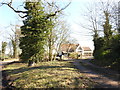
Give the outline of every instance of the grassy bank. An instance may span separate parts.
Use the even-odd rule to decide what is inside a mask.
[[[72,61],[55,61],[53,62],[42,62],[38,64],[33,67],[27,67],[27,65],[22,63],[16,63],[9,65],[5,68],[4,67],[5,72],[8,74],[8,78],[12,81],[8,83],[10,84],[11,83],[13,84],[11,85],[17,88],[89,88],[93,87],[94,83],[88,78],[84,76],[76,69],[74,67],[72,64]]]

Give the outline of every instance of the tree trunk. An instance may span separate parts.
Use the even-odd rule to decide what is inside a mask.
[[[29,60],[28,63],[28,67],[34,66],[34,62],[31,60]]]

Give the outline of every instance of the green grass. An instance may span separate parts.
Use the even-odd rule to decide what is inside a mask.
[[[4,69],[8,75],[10,79],[13,79],[13,84],[11,85],[17,88],[92,88],[94,86],[94,82],[93,82],[87,77],[86,77],[79,72],[78,71],[78,70],[74,68],[74,67],[70,61],[54,61],[52,62],[41,62],[33,67],[27,67],[27,65],[22,63],[16,63],[9,65],[5,68]]]

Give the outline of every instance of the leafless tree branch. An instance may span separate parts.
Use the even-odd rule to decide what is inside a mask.
[[[56,14],[62,11],[68,7],[71,3],[70,1],[67,5],[59,10],[55,11],[55,13],[54,14],[50,14],[45,18],[48,19],[53,16],[56,16]],[[57,6],[56,5],[56,7],[57,7]]]
[[[12,0],[8,3],[3,3],[5,2],[1,3],[1,7],[2,5],[6,5],[14,11],[14,12],[19,13],[23,13],[23,14],[27,13],[27,11],[17,10],[12,6],[12,1],[14,0]],[[62,11],[68,7],[71,3],[70,1],[66,6],[60,9],[55,11],[55,13],[53,14],[48,14],[46,18],[47,19],[48,19],[53,16],[56,16],[56,14]],[[18,15],[22,18],[25,18],[26,16],[27,15],[21,16],[20,14]],[[53,7],[53,5],[55,3],[50,4],[49,2],[46,3]],[[54,6],[58,9],[58,7],[59,6],[55,5]]]
[[[27,11],[16,10],[12,5],[12,1],[14,0],[12,0],[8,3],[6,3],[2,2],[1,5],[2,7],[2,5],[6,5],[14,11],[14,12],[19,13],[27,13]]]

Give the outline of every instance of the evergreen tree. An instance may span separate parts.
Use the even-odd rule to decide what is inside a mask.
[[[46,19],[46,15],[44,11],[44,7],[43,9],[41,2],[42,3],[41,1],[37,2],[25,2],[25,7],[24,7],[27,11],[26,19],[22,22],[25,24],[21,27],[21,34],[24,36],[20,38],[20,47],[22,50],[22,54],[20,56],[21,59],[25,61],[31,60],[31,61],[35,62],[39,61],[43,59],[44,51],[44,46],[46,42],[47,37],[49,33],[49,28],[51,28],[51,26],[52,22],[48,19]]]

